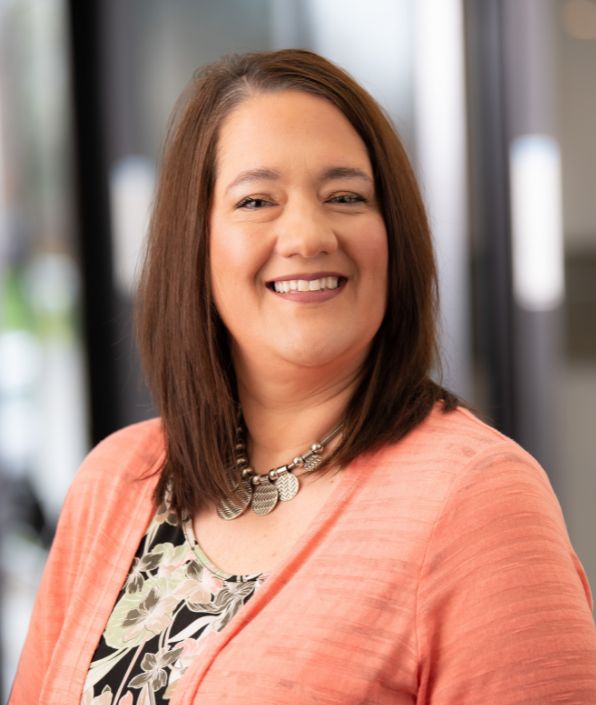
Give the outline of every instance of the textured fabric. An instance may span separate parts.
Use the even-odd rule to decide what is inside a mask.
[[[264,581],[264,574],[248,575],[232,575],[219,570],[211,562],[197,543],[189,517],[181,525],[166,503],[162,503],[155,514],[135,556],[131,569],[114,607],[94,655],[84,686],[82,705],[133,705],[141,703],[164,705],[169,702],[188,667],[202,651],[204,641],[210,633],[221,631]]]
[[[400,443],[359,459],[343,471],[337,490],[307,529],[288,559],[270,573],[260,589],[221,632],[210,634],[204,649],[182,678],[170,705],[223,705],[234,703],[269,705],[385,705],[585,705],[596,702],[596,638],[587,581],[569,542],[561,512],[544,471],[518,446],[461,409],[446,415],[437,409]],[[99,445],[86,460],[68,495],[37,600],[10,705],[78,705],[92,656],[154,510],[151,496],[164,455],[159,422],[152,421],[124,429]]]

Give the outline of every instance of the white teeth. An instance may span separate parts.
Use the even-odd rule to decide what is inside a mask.
[[[273,282],[273,288],[278,293],[287,293],[295,291],[300,292],[316,291],[328,289],[336,289],[339,285],[339,278],[334,276],[329,276],[311,280],[304,280],[300,279],[294,280],[277,281]]]

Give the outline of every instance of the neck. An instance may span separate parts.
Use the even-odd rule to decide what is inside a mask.
[[[266,374],[260,374],[242,364],[237,364],[238,391],[248,435],[248,448],[251,465],[258,472],[263,472],[273,467],[287,463],[295,456],[304,452],[313,442],[318,441],[340,422],[355,386],[360,365],[345,368],[340,372],[336,370],[303,368],[278,370],[269,368]]]

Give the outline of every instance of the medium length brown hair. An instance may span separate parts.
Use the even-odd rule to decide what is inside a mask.
[[[456,398],[429,378],[431,365],[437,362],[435,321],[437,304],[436,270],[428,222],[412,168],[396,132],[375,100],[346,73],[314,52],[293,49],[229,56],[201,70],[188,86],[174,114],[164,148],[145,261],[137,299],[137,327],[138,341],[147,380],[161,415],[168,450],[155,498],[162,500],[169,485],[173,508],[180,513],[192,513],[230,493],[230,466],[233,462],[238,408],[237,386],[226,331],[215,307],[209,273],[209,218],[216,172],[216,149],[222,120],[247,97],[258,93],[297,90],[326,99],[343,113],[366,145],[374,174],[376,190],[388,237],[388,284],[386,312],[345,412],[343,440],[328,462],[343,468],[361,454],[398,440],[422,421],[439,399],[447,410],[457,405]]]

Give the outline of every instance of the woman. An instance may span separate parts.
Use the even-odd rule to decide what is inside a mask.
[[[415,180],[400,142],[376,103],[341,70],[311,52],[291,50],[228,58],[203,70],[191,85],[171,129],[164,156],[140,293],[139,342],[162,419],[132,426],[103,441],[87,458],[69,493],[41,588],[10,703],[173,703],[411,703],[441,705],[596,702],[596,644],[589,589],[546,476],[529,454],[460,407],[455,397],[428,378],[435,351],[435,270],[428,226]]]

